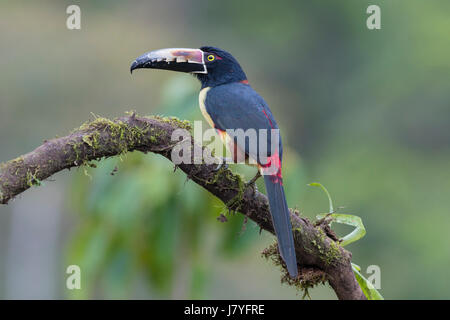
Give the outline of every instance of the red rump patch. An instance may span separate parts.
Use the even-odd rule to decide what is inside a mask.
[[[249,81],[247,80],[243,80],[238,82],[245,84],[249,84]]]
[[[266,160],[268,160],[266,164],[262,165],[260,165],[261,169],[263,175],[270,175],[272,178],[272,182],[282,184],[281,163],[278,152],[271,156]]]
[[[274,152],[276,153],[267,158],[267,163],[263,164],[259,164],[258,167],[260,168],[263,175],[270,175],[272,182],[282,184],[281,161],[278,152]],[[238,147],[236,143],[232,143],[233,151],[233,161],[238,162],[237,156],[238,152]],[[217,131],[224,141],[227,134],[226,131],[216,128]]]

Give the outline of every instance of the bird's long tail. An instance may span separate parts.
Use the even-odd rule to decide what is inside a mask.
[[[297,277],[298,271],[293,237],[289,211],[285,195],[281,177],[276,175],[264,175],[266,190],[269,201],[269,205],[273,223],[278,242],[280,253],[287,266],[290,276],[294,278]]]

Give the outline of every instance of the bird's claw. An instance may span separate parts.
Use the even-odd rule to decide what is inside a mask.
[[[255,184],[257,180],[261,177],[261,173],[258,171],[256,175],[250,180],[246,183],[245,182],[245,187],[248,188],[250,186],[254,186],[256,190],[256,184]]]

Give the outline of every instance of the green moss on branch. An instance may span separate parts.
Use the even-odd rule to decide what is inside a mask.
[[[123,154],[129,151],[137,150],[146,152],[151,151],[157,152],[161,145],[166,145],[170,143],[170,133],[178,127],[190,128],[189,122],[179,120],[175,118],[147,117],[138,117],[134,113],[133,115],[112,120],[106,118],[98,117],[91,121],[86,122],[71,132],[69,136],[49,140],[33,151],[10,161],[0,164],[0,190],[1,194],[0,203],[5,204],[18,194],[33,186],[38,185],[53,173],[76,166],[88,165],[90,161]]]

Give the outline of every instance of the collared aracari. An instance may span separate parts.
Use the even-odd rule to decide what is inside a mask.
[[[249,129],[270,131],[273,129],[278,130],[278,126],[266,102],[249,84],[246,76],[240,65],[232,55],[225,51],[215,47],[205,47],[198,49],[175,48],[158,50],[149,52],[139,57],[132,63],[130,71],[141,68],[148,68],[169,70],[190,73],[196,76],[201,82],[201,90],[199,96],[199,102],[202,113],[209,124],[216,130],[233,155],[240,153],[256,161],[259,171],[264,177],[271,215],[281,255],[285,262],[290,276],[296,278],[298,273],[296,257],[289,211],[284,192],[281,172],[282,156],[282,148],[281,137],[278,136],[277,141],[272,141],[270,132],[266,135],[267,143],[264,163],[259,153],[260,139],[257,134],[257,154],[249,149],[248,140],[237,139],[229,135],[227,131],[239,129],[245,131]]]

